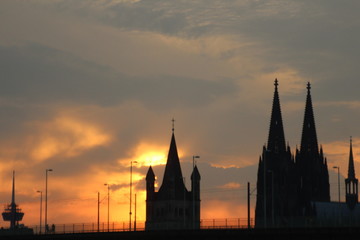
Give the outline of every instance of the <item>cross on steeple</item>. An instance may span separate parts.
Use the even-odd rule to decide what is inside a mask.
[[[172,131],[174,134],[174,130],[175,120],[173,117],[172,122]]]
[[[307,88],[308,92],[310,92],[311,86],[310,82],[307,83]]]

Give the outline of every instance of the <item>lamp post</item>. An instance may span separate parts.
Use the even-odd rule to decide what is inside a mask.
[[[138,162],[136,161],[131,161],[130,170],[130,204],[129,208],[130,206],[129,215],[129,231],[131,231],[132,215],[132,167],[133,163],[135,164]]]
[[[97,208],[98,206],[97,211],[97,231],[100,232],[100,192],[98,192],[98,201],[97,203],[98,205]]]
[[[40,193],[40,225],[39,223],[40,227],[39,234],[41,234],[42,224],[42,191],[38,191],[36,192]]]
[[[52,169],[46,169],[46,181],[45,186],[46,184],[45,189],[45,233],[49,232],[48,231],[47,216],[47,201],[48,203],[47,199],[48,193],[47,195],[48,189],[48,172],[52,172],[54,170]]]
[[[194,187],[193,187],[192,191],[194,191],[192,192],[193,198],[193,229],[195,229],[195,193],[194,189],[195,191],[195,187],[194,182],[193,182],[192,182]],[[194,156],[193,157],[193,173],[194,175],[195,163],[195,158],[200,158],[200,156],[196,155]],[[192,179],[192,181],[196,180],[194,179]]]
[[[110,184],[106,183],[103,185],[107,186],[108,194],[108,214],[107,218],[108,232],[110,231],[109,226],[110,212],[110,193],[109,195],[110,191],[109,193],[110,188]]]
[[[251,227],[250,220],[250,193],[251,195],[250,190],[250,182],[247,182],[247,217],[248,229],[252,228]]]
[[[339,174],[340,170],[340,167],[338,166],[334,166],[333,168],[338,170],[338,196],[339,200],[338,200],[340,204],[340,195],[341,197],[340,192],[340,172]]]
[[[136,231],[136,216],[137,218],[136,212],[137,214],[136,210],[137,204],[136,206],[137,196],[135,192],[135,209],[134,214],[135,212],[134,219],[134,231]]]

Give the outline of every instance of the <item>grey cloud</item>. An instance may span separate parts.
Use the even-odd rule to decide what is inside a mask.
[[[63,0],[54,5],[46,3],[45,7],[99,21],[106,25],[114,26],[122,29],[158,32],[162,34],[192,38],[205,35],[230,35],[254,43],[245,54],[250,55],[260,50],[262,59],[268,64],[261,70],[267,73],[289,66],[299,71],[299,75],[306,78],[333,82],[340,79],[356,84],[358,76],[356,63],[359,62],[359,50],[358,45],[360,34],[358,30],[360,23],[356,10],[360,7],[357,0],[342,2],[325,0],[312,2],[286,1],[225,1],[180,1],[172,2],[161,0],[154,0],[131,2],[104,1],[100,3],[96,1],[76,2]],[[244,53],[234,50],[226,58],[231,58]]]
[[[62,102],[107,105],[114,105],[131,100],[139,101],[152,108],[159,109],[180,106],[205,105],[224,95],[234,94],[236,90],[234,81],[227,79],[218,82],[214,82],[198,79],[192,79],[175,76],[158,76],[136,77],[128,76],[108,68],[84,61],[60,51],[38,45],[30,45],[18,47],[0,47],[0,63],[2,67],[2,86],[0,94],[11,99],[41,103]]]
[[[171,2],[161,0],[139,1],[135,3],[116,3],[109,1],[101,7],[80,8],[82,12],[97,10],[97,16],[101,16],[103,21],[107,24],[121,28],[159,32],[163,34],[174,35],[185,37],[195,37],[203,35],[220,34],[229,34],[233,36],[239,35],[255,43],[254,47],[262,49],[262,58],[267,61],[267,68],[262,71],[268,71],[289,66],[299,71],[299,75],[309,79],[315,79],[319,81],[326,81],[329,87],[325,89],[330,91],[339,80],[356,84],[359,77],[356,63],[359,62],[360,50],[358,43],[360,39],[360,34],[357,30],[360,26],[360,21],[357,17],[358,1],[350,1],[342,2],[329,0],[304,2],[294,1],[199,1],[185,1]],[[340,94],[343,99],[355,94]],[[243,53],[237,52],[231,54],[230,58]],[[346,89],[353,93],[355,88],[347,87]]]

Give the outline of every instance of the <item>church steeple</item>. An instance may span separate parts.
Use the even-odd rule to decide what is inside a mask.
[[[178,154],[175,138],[174,129],[174,118],[173,121],[172,134],[168,156],[167,161],[165,169],[164,174],[162,185],[159,190],[159,196],[161,197],[173,199],[182,199],[185,191],[187,191],[184,182],[179,159]]]
[[[272,109],[270,124],[269,136],[268,137],[267,150],[268,150],[275,153],[281,152],[285,152],[286,148],[284,132],[282,119],[278,89],[278,81],[276,78],[274,84],[275,85],[275,89],[274,93]]]
[[[155,175],[151,166],[150,166],[147,173],[146,178],[146,186],[147,196],[147,200],[152,200],[154,198],[155,186]]]
[[[330,201],[330,191],[329,178],[326,157],[325,159],[322,147],[319,151],[314,115],[310,90],[311,90],[311,86],[309,82],[307,85],[307,93],[304,117],[300,150],[296,155],[296,166],[298,174],[298,180],[300,201],[302,206],[305,207],[304,213],[308,215],[311,211],[311,201]]]
[[[271,227],[279,226],[284,223],[283,219],[293,214],[294,210],[288,205],[290,199],[296,198],[296,174],[294,170],[294,163],[290,148],[286,146],[284,130],[278,89],[279,82],[276,78],[274,84],[275,88],[273,98],[269,132],[267,146],[263,145],[263,151],[259,161],[257,177],[257,193],[255,213],[255,225],[258,227]],[[286,178],[286,182],[282,180]]]
[[[304,118],[302,136],[301,141],[300,152],[305,153],[305,152],[309,152],[317,154],[319,153],[317,137],[315,123],[313,109],[311,96],[310,92],[311,86],[309,82],[308,81],[307,88],[307,95],[305,111]]]
[[[180,161],[178,155],[177,147],[176,144],[174,131],[172,134],[170,146],[168,154],[167,163],[165,169],[164,175],[163,182],[165,182],[171,179],[171,178],[175,178],[182,179],[182,174],[180,165]]]
[[[349,156],[348,173],[348,179],[355,179],[355,174],[354,161],[352,145],[352,137],[350,137],[350,151]]]
[[[200,229],[200,175],[197,167],[195,165],[191,178],[191,191],[188,191],[185,185],[185,180],[182,174],[175,138],[174,127],[174,119],[172,119],[172,133],[169,150],[162,183],[157,193],[155,190],[155,175],[151,166],[146,176],[146,187],[147,191],[146,208],[146,217],[145,230],[151,230],[185,229]]]
[[[358,180],[355,176],[354,160],[352,146],[352,138],[350,138],[350,147],[349,160],[348,173],[348,177],[345,181],[346,191],[346,202],[350,209],[353,209],[358,202]]]

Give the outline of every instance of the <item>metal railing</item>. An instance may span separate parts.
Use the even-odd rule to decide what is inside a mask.
[[[99,224],[95,223],[91,223],[55,224],[50,224],[47,228],[42,225],[41,230],[39,225],[33,225],[28,227],[33,229],[34,234],[57,234],[80,233],[84,233],[107,232],[122,232],[129,231],[129,222],[110,222],[109,224],[106,222],[102,222]],[[200,229],[229,229],[248,228],[248,222],[247,218],[225,218],[223,219],[204,219],[200,220]],[[132,228],[131,231],[145,231],[145,221],[136,221],[136,229]],[[255,222],[251,218],[250,222],[250,226],[253,227]]]

